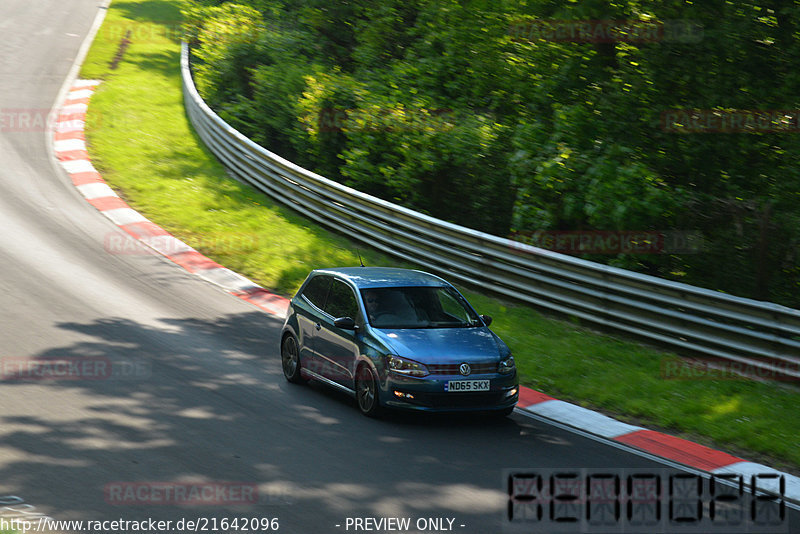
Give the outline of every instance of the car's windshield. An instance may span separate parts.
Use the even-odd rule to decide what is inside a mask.
[[[370,324],[375,327],[388,329],[469,327],[482,325],[481,320],[466,302],[461,295],[450,287],[390,287],[386,288],[369,288],[361,291]]]

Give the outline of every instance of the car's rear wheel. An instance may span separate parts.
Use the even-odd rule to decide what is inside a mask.
[[[299,351],[297,342],[293,335],[289,334],[284,337],[281,344],[281,353],[283,373],[288,382],[298,384],[305,381],[301,375],[301,365],[299,355]]]
[[[379,415],[381,410],[378,391],[377,383],[370,369],[367,365],[361,365],[358,369],[356,377],[356,398],[359,409],[365,415],[371,417],[375,417]]]

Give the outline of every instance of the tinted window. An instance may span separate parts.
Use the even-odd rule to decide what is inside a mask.
[[[373,288],[362,290],[370,324],[378,328],[435,328],[480,326],[482,324],[479,318],[459,293],[449,287],[392,287],[390,288]]]
[[[466,323],[475,322],[474,314],[462,301],[458,294],[452,291],[437,291],[436,296],[439,301],[439,306],[442,312],[441,320],[447,321],[451,320],[458,321],[462,323]]]
[[[346,317],[350,317],[356,319],[358,309],[354,293],[348,285],[339,280],[334,280],[324,310],[329,314],[335,318]]]
[[[320,275],[313,278],[308,282],[302,292],[302,296],[306,298],[310,302],[319,308],[324,309],[325,302],[332,279],[332,277],[324,275]]]

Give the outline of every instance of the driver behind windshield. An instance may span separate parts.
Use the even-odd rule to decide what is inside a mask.
[[[379,312],[379,296],[377,291],[371,291],[369,290],[364,293],[365,304],[369,322],[374,323],[375,319]]]

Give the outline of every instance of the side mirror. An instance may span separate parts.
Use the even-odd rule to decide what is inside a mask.
[[[480,317],[481,319],[487,327],[491,325],[492,321],[493,320],[491,316],[482,314]]]
[[[356,330],[356,325],[354,319],[350,317],[342,317],[334,319],[334,326],[341,329],[350,330]]]

